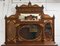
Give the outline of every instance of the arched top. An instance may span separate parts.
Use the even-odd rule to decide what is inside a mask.
[[[43,6],[39,6],[36,4],[32,5],[30,1],[29,1],[28,5],[24,4],[23,4],[20,6],[19,7],[41,7]],[[16,7],[17,9],[18,7],[18,6]]]
[[[29,2],[28,5],[22,4],[22,5],[18,7],[17,5],[16,7],[16,11],[22,13],[41,13],[43,10],[43,5],[41,6],[36,5],[38,4],[32,5],[31,2]]]
[[[30,4],[26,5],[24,4],[19,7],[41,7],[37,5],[38,4],[32,5]]]

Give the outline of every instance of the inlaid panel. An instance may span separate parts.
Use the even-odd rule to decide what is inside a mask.
[[[7,23],[7,40],[8,42],[12,41],[16,42],[16,28],[14,22],[15,21],[12,21],[8,20]],[[8,21],[9,21],[9,22],[8,23]]]
[[[45,26],[45,31],[44,31],[45,33],[45,37],[46,41],[52,41],[53,40],[53,36],[52,25],[50,23],[46,23]]]

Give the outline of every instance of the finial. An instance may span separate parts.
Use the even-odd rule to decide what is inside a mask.
[[[43,8],[44,8],[43,4],[42,7]]]
[[[17,4],[15,8],[16,8],[17,10],[18,6]]]
[[[31,2],[29,0],[28,6],[31,6]]]
[[[55,15],[53,15],[54,20],[55,19]]]
[[[5,20],[7,17],[7,15],[5,15]]]

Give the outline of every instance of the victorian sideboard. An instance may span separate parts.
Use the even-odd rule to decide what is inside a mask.
[[[55,35],[54,24],[55,22],[54,21],[55,17],[54,16],[52,17],[47,14],[45,14],[43,10],[44,8],[43,4],[42,6],[38,6],[37,4],[33,5],[32,6],[31,2],[29,2],[28,5],[22,4],[22,5],[18,7],[18,5],[16,5],[15,10],[16,8],[16,13],[14,15],[8,16],[10,17],[5,16],[5,44],[1,46],[57,46],[57,44],[55,42]]]

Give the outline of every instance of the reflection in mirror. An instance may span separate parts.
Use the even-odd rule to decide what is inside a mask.
[[[33,24],[31,25],[24,25],[19,31],[19,36],[23,37],[25,39],[31,39],[29,40],[37,38],[38,33],[39,35],[40,29],[38,25]]]
[[[41,20],[41,14],[39,17],[39,14],[20,14],[19,19],[22,21],[27,21],[25,20],[30,21],[39,21],[40,18]]]
[[[48,22],[45,26],[45,32],[46,38],[50,38],[50,36],[52,35],[51,28],[52,30],[51,25],[50,22],[49,24]]]

